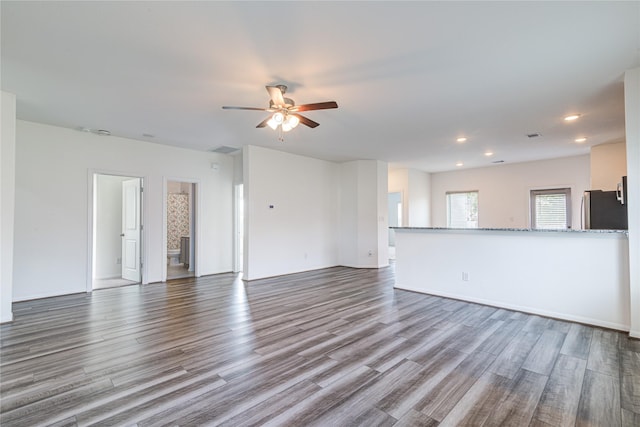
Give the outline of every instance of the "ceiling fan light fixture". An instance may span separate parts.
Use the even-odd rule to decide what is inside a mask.
[[[267,124],[270,128],[274,130],[278,127],[278,122],[277,124],[273,118],[273,117],[267,121]]]
[[[275,112],[267,122],[267,125],[274,130],[276,130],[279,125],[283,124],[284,120],[284,114],[280,112]]]
[[[581,117],[581,115],[579,114],[572,114],[564,117],[564,121],[574,121]]]
[[[283,126],[283,130],[288,131],[296,127],[297,127],[300,122],[299,118],[297,116],[293,115],[288,115],[284,121],[282,125]]]
[[[233,106],[222,106],[222,109],[229,110],[243,110],[266,111],[272,114],[259,123],[255,128],[262,128],[267,126],[279,132],[279,140],[283,141],[282,136],[283,132],[287,132],[295,128],[301,123],[310,128],[315,128],[320,124],[300,114],[300,112],[329,109],[338,108],[338,104],[334,101],[330,101],[298,105],[290,98],[284,98],[283,96],[287,88],[283,85],[268,86],[265,87],[270,96],[269,104],[269,108]]]
[[[283,113],[279,112],[277,112],[273,114],[272,119],[276,124],[281,124],[283,123],[285,118]]]

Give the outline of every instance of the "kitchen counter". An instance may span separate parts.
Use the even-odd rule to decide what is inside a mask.
[[[436,227],[390,227],[391,229],[398,230],[414,230],[437,231],[462,231],[466,232],[485,231],[512,232],[538,232],[561,233],[604,233],[608,234],[613,233],[625,234],[628,235],[628,230],[597,229],[589,229],[585,230],[581,229],[539,229],[507,228],[458,228]]]
[[[541,230],[519,229],[458,229],[423,227],[394,227],[396,246],[396,288],[436,295],[626,331],[630,328],[628,234],[626,230]]]

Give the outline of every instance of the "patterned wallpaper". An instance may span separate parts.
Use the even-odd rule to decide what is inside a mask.
[[[189,236],[190,232],[189,219],[189,198],[188,194],[170,193],[167,200],[168,204],[167,209],[167,249],[180,249],[180,238],[183,236]]]

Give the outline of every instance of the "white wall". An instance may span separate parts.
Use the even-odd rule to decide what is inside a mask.
[[[376,226],[377,232],[377,247],[376,251],[377,259],[377,263],[374,267],[381,267],[389,265],[389,234],[388,229],[389,225],[388,218],[388,163],[375,160],[376,177],[377,179],[376,184],[377,214],[377,222]]]
[[[604,144],[591,147],[590,154],[590,160],[591,180],[590,189],[607,191],[616,190],[618,182],[621,182],[621,177],[627,175],[626,152],[626,145],[624,141],[612,143]]]
[[[485,304],[621,330],[629,330],[629,280],[628,269],[629,257],[626,234],[622,233],[599,233],[572,231],[507,231],[457,230],[397,230],[396,235],[396,287],[421,292]],[[468,280],[463,280],[463,273],[467,273]]]
[[[408,190],[408,225],[416,227],[427,227],[431,225],[431,174],[413,169],[408,169],[408,181],[409,185]]]
[[[581,199],[584,191],[590,189],[590,159],[588,155],[496,166],[483,168],[437,173],[431,174],[432,214],[432,223],[434,227],[446,227],[446,192],[479,190],[479,228],[530,228],[529,194],[531,189],[570,187],[572,196],[572,227],[579,230],[581,222]]]
[[[96,190],[98,194],[95,215],[96,219],[95,242],[95,264],[94,269],[95,279],[101,279],[121,277],[122,271],[121,263],[117,261],[122,255],[122,239],[120,235],[122,231],[122,181],[131,178],[111,175],[97,175],[96,180]]]
[[[286,153],[260,147],[248,146],[243,150],[244,192],[245,208],[244,279],[249,280],[340,265],[362,268],[373,268],[388,265],[387,180],[387,163],[370,160],[361,160],[340,164]]]
[[[199,211],[200,221],[199,273],[203,275],[232,271],[232,194],[233,160],[230,156],[207,152],[201,152],[117,137],[104,137],[62,128],[18,120],[16,142],[16,205],[13,300],[21,300],[86,291],[89,274],[89,235],[90,171],[107,172],[133,176],[143,176],[145,180],[144,211],[145,282],[160,282],[164,263],[163,187],[165,178],[198,181],[201,187]],[[215,161],[221,166],[214,171],[210,164]]]
[[[0,192],[0,210],[1,214],[0,227],[0,323],[13,320],[12,308],[13,292],[14,224],[15,202],[15,155],[16,143],[15,139],[16,125],[16,97],[12,94],[1,92],[0,113],[1,117],[0,150],[0,177],[1,181]]]
[[[388,214],[387,209],[388,195],[387,191],[388,185],[387,165],[383,162],[368,160],[359,160],[341,164],[340,185],[340,226],[339,230],[340,242],[340,265],[358,268],[377,268],[388,264]]]
[[[627,165],[628,187],[627,191],[628,199],[629,236],[630,283],[631,337],[640,338],[640,68],[636,68],[625,73],[625,95],[626,153]]]
[[[413,169],[390,169],[388,172],[388,192],[398,192],[402,193],[403,213],[402,223],[404,226],[423,227],[431,226],[431,174],[426,172]]]
[[[402,226],[409,226],[409,185],[409,170],[404,168],[400,169],[394,168],[389,168],[388,173],[388,192],[393,193],[397,192],[401,194],[402,210]]]
[[[234,174],[233,185],[243,184],[243,155],[241,150],[240,152],[233,155],[234,169]]]
[[[244,278],[248,280],[334,266],[338,264],[338,242],[335,236],[338,228],[338,184],[339,174],[338,164],[254,146],[246,146],[243,150],[243,172],[245,211]]]
[[[359,216],[358,177],[359,173],[358,169],[359,163],[355,162],[347,162],[340,165],[340,216],[339,229],[337,234],[339,239],[339,263],[346,266],[358,266],[358,254],[360,250],[360,246],[358,242],[359,231],[358,226]]]

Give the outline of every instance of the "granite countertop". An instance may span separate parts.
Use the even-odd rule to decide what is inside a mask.
[[[581,229],[539,229],[507,228],[458,228],[436,227],[389,227],[390,229],[399,230],[409,230],[448,231],[468,231],[472,232],[479,231],[520,232],[549,232],[572,233],[616,234],[614,233],[628,235],[628,230],[594,229],[589,229],[585,230]]]

